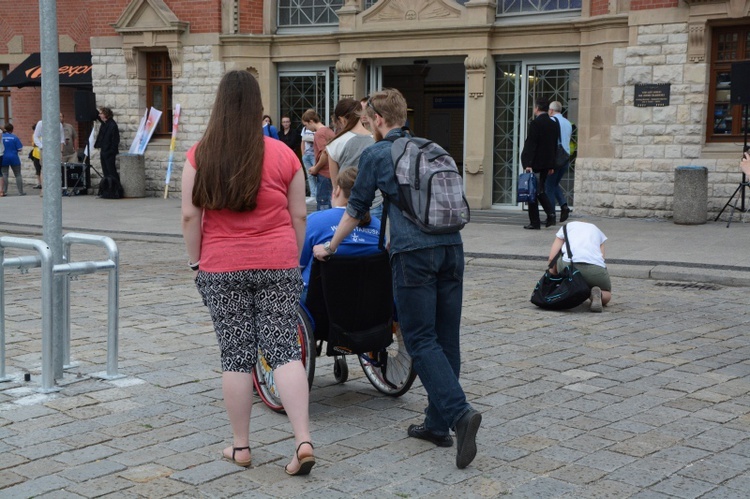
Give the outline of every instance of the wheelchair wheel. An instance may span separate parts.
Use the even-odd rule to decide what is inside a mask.
[[[398,322],[393,323],[393,343],[380,352],[370,352],[366,354],[359,355],[359,361],[368,380],[379,391],[389,396],[398,397],[409,391],[416,377],[416,373],[413,369],[412,360],[406,349]]]
[[[346,360],[344,356],[334,356],[334,376],[337,383],[342,384],[348,380],[348,376],[349,372],[348,367]]]
[[[281,413],[285,412],[274,380],[273,371],[259,348],[257,361],[252,373],[255,389],[264,404],[275,412]],[[312,387],[314,376],[316,351],[314,341],[314,334],[312,324],[306,313],[301,307],[298,311],[298,340],[302,350],[302,359],[308,379],[308,387]]]

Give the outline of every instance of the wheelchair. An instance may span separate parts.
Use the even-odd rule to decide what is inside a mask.
[[[300,304],[298,312],[298,338],[310,389],[314,378],[316,357],[323,354],[323,343],[326,343],[326,356],[334,357],[334,378],[339,384],[348,380],[348,368],[345,355],[356,355],[366,377],[376,390],[388,396],[399,397],[409,390],[416,377],[411,358],[407,352],[394,310],[391,279],[391,270],[387,252],[374,255],[353,257],[334,256],[325,262],[313,261],[306,302]],[[259,349],[258,359],[253,371],[254,388],[264,404],[276,412],[283,413],[284,409],[275,384],[272,370]]]

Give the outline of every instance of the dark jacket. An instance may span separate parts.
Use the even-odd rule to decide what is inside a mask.
[[[556,122],[546,113],[541,113],[533,120],[529,126],[528,133],[524,145],[521,158],[523,168],[531,168],[536,172],[549,170],[555,168],[555,156],[559,130]]]
[[[113,156],[118,154],[120,138],[119,137],[119,130],[115,121],[111,119],[103,122],[99,130],[94,147],[101,149],[100,154],[106,156]]]

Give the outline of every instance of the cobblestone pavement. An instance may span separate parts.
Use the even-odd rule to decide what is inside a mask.
[[[271,412],[256,399],[251,426],[253,465],[248,471],[218,459],[231,436],[221,397],[218,352],[209,318],[184,267],[184,250],[179,239],[154,241],[117,240],[121,253],[119,369],[127,377],[106,382],[89,376],[106,368],[106,275],[88,275],[72,282],[72,360],[78,364],[67,372],[57,394],[37,394],[40,378],[39,271],[6,273],[7,372],[14,380],[0,384],[0,497],[296,497],[462,497],[577,498],[622,497],[747,498],[750,485],[750,318],[747,314],[749,288],[689,285],[652,280],[613,278],[614,300],[604,313],[594,315],[583,308],[567,312],[541,312],[527,301],[540,271],[502,269],[486,259],[468,262],[465,285],[462,382],[473,405],[483,412],[478,458],[465,470],[455,469],[455,451],[405,437],[408,424],[420,422],[426,396],[419,382],[400,399],[379,395],[365,378],[354,359],[349,358],[350,380],[341,386],[334,381],[331,358],[319,358],[311,399],[311,418],[318,465],[308,478],[287,478],[282,469],[294,450],[287,417]],[[76,252],[76,259],[98,259],[87,251]],[[23,383],[23,372],[31,372],[32,382]]]

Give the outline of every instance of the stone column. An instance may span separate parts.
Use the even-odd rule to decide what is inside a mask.
[[[357,98],[357,83],[360,65],[358,59],[341,59],[336,64],[336,68],[339,78],[339,86],[340,98]]]
[[[495,66],[487,63],[493,59],[487,51],[469,55],[464,62],[467,73],[466,93],[467,97],[465,124],[465,166],[464,170],[466,189],[466,196],[471,209],[485,209],[490,207],[492,201],[491,197],[493,168],[492,135],[494,129],[492,125],[494,113],[493,97]],[[472,124],[483,124],[476,129],[472,129]]]

